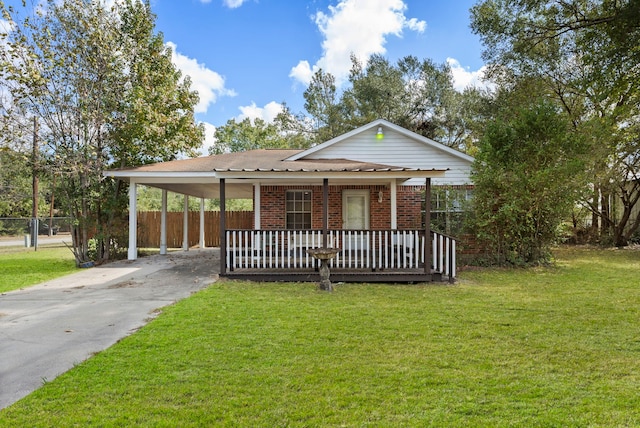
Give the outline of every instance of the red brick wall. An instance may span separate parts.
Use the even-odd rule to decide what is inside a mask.
[[[424,190],[424,186],[397,186],[397,221],[398,229],[419,229],[423,228],[423,222],[421,210],[422,197]]]
[[[312,194],[312,229],[322,229],[323,225],[322,211],[323,205],[323,186],[261,186],[261,228],[267,230],[286,229],[285,196],[286,190],[310,190]],[[391,228],[390,214],[391,204],[389,187],[384,185],[366,186],[335,186],[329,185],[329,229],[342,229],[342,194],[344,189],[368,189],[370,193],[370,226],[371,230]],[[410,187],[398,186],[397,190],[398,208],[398,229],[416,229],[422,227],[421,208],[422,186]],[[383,194],[382,202],[378,202],[380,190]]]
[[[391,209],[390,190],[387,186],[374,186],[371,188],[370,203],[370,229],[375,230],[383,230],[391,228],[391,220],[390,213]],[[379,198],[379,191],[383,192],[382,202],[378,202]]]

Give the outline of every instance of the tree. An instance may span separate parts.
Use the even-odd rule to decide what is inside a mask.
[[[112,89],[115,94],[119,94],[113,117],[109,124],[110,151],[110,166],[119,168],[175,159],[180,155],[194,156],[204,137],[204,127],[195,123],[194,108],[198,101],[198,94],[190,89],[190,80],[188,76],[183,78],[171,60],[171,50],[164,43],[162,35],[154,33],[155,19],[148,1],[124,0],[114,6],[115,19],[120,24],[116,35],[117,45],[121,47],[119,60],[124,66]],[[109,244],[115,231],[124,230],[122,214],[127,206],[126,185],[123,181],[102,181],[103,191],[111,196],[100,209],[99,234],[102,238],[98,246],[98,255],[109,257]],[[120,242],[126,242],[123,235]]]
[[[315,72],[309,85],[303,94],[305,101],[304,107],[307,113],[311,118],[313,123],[314,135],[313,140],[317,143],[321,143],[342,134],[349,127],[345,122],[343,107],[339,102],[339,98],[334,76],[320,69]]]
[[[208,149],[211,155],[232,152],[238,152],[259,149],[294,148],[303,148],[308,147],[309,143],[305,137],[305,133],[300,126],[296,118],[291,117],[286,107],[271,124],[260,118],[251,119],[246,118],[238,122],[235,118],[228,120],[225,125],[216,128],[216,144]]]
[[[557,105],[542,97],[527,100],[514,107],[513,98],[522,99],[530,92],[504,91],[498,97],[503,106],[499,107],[495,118],[487,124],[485,133],[479,143],[479,150],[474,162],[472,175],[475,186],[473,202],[474,224],[478,236],[492,251],[498,262],[519,265],[544,263],[550,259],[549,247],[557,241],[560,223],[569,216],[577,194],[583,186],[577,178],[583,170],[581,143],[570,130],[569,123]]]
[[[67,211],[73,220],[73,249],[78,265],[89,259],[89,239],[96,230],[99,260],[109,258],[112,245],[123,245],[116,232],[123,229],[118,222],[126,212],[124,184],[103,178],[102,172],[112,166],[121,167],[174,158],[181,152],[186,154],[201,143],[202,129],[194,125],[193,108],[198,96],[188,90],[188,79],[180,83],[180,76],[171,62],[170,51],[164,47],[161,36],[153,34],[153,18],[148,2],[127,0],[107,9],[100,0],[48,0],[36,13],[21,20],[15,10],[1,5],[4,17],[12,20],[13,31],[5,35],[1,47],[2,77],[14,103],[23,111],[38,118],[41,124],[41,140],[46,142],[45,155],[52,173],[60,177],[59,181]]]
[[[546,79],[545,92],[561,104],[575,131],[590,143],[591,159],[584,165],[591,175],[591,193],[581,201],[592,210],[594,228],[600,223],[600,240],[623,246],[640,226],[640,220],[632,215],[640,197],[638,159],[640,140],[638,107],[640,103],[640,52],[637,47],[640,36],[640,4],[639,0],[615,1],[567,1],[535,0],[524,2],[513,0],[484,0],[472,8],[472,29],[481,36],[486,48],[483,55],[492,65],[491,69],[494,76],[501,76],[503,82],[528,76],[537,76]]]
[[[31,217],[33,199],[32,190],[34,172],[42,176],[42,168],[33,162],[33,142],[35,129],[33,120],[22,115],[16,115],[16,108],[7,99],[0,100],[0,153],[0,217]],[[46,192],[50,184],[44,179],[40,184],[41,190]],[[44,206],[44,201],[42,197],[38,206],[41,210]],[[37,164],[41,163],[41,158],[37,157]]]
[[[32,177],[27,158],[24,154],[8,148],[0,149],[0,217],[31,217],[31,205],[32,197],[31,193]]]
[[[471,88],[461,93],[454,90],[452,72],[447,64],[438,65],[429,60],[420,61],[416,57],[408,56],[393,64],[381,55],[372,55],[365,65],[353,55],[348,87],[339,94],[332,75],[321,70],[316,71],[305,93],[305,108],[315,127],[315,143],[320,143],[377,119],[384,119],[445,144],[465,151],[473,148],[473,108],[476,99],[480,96],[480,92]]]
[[[234,119],[228,120],[225,125],[221,126],[216,129],[216,144],[209,149],[211,154],[216,154],[245,151],[263,148],[277,148],[286,146],[285,141],[279,133],[277,127],[272,123],[268,123],[262,119],[258,118],[254,119],[246,118],[239,122]]]
[[[411,107],[409,95],[405,87],[405,82],[403,72],[400,68],[393,65],[385,58],[380,55],[372,55],[364,66],[355,56],[351,56],[352,64],[349,79],[352,88],[345,89],[342,99],[342,103],[349,115],[348,120],[352,126],[356,127],[380,118],[388,120],[402,126],[410,122],[409,114]]]
[[[193,107],[198,101],[198,94],[190,89],[191,82],[188,76],[183,78],[180,72],[171,61],[171,50],[164,43],[162,35],[154,33],[155,17],[152,13],[149,3],[136,0],[123,0],[115,5],[116,18],[120,24],[120,30],[117,34],[116,42],[121,48],[119,61],[123,63],[124,67],[113,89],[121,94],[118,100],[115,119],[110,122],[110,136],[113,140],[113,148],[110,153],[114,156],[114,166],[119,167],[139,165],[164,160],[173,160],[180,154],[194,156],[204,134],[204,126],[196,124],[193,114]]]
[[[9,90],[14,103],[30,115],[35,116],[41,124],[41,139],[47,143],[46,150],[53,171],[63,177],[63,189],[69,212],[75,220],[73,239],[77,263],[85,261],[88,249],[88,236],[90,228],[95,227],[96,223],[89,214],[91,200],[95,198],[95,188],[104,163],[105,127],[113,97],[109,97],[107,88],[115,67],[115,58],[109,45],[112,41],[104,27],[108,28],[106,10],[100,6],[85,8],[87,2],[74,2],[66,1],[59,7],[50,2],[46,10],[39,9],[35,16],[26,18],[20,23],[13,21],[14,31],[7,35],[7,43],[3,45],[3,64],[4,80],[9,83]],[[12,16],[9,9],[4,11],[6,16]]]

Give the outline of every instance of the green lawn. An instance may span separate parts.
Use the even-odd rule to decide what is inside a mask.
[[[74,256],[67,247],[40,247],[36,252],[32,249],[15,247],[0,247],[0,292],[5,292],[36,284],[45,281],[71,273],[76,271]]]
[[[337,285],[335,293],[317,292],[313,284],[265,284],[221,281],[167,309],[146,327],[58,378],[16,404],[0,412],[0,426],[309,426],[383,427],[400,426],[522,426],[567,427],[640,425],[640,251],[560,250],[556,267],[525,270],[482,270],[462,272],[457,285]]]

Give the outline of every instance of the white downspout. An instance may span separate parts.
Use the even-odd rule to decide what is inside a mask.
[[[167,189],[162,189],[161,215],[160,238],[160,255],[167,255]]]
[[[129,189],[129,237],[128,256],[128,260],[137,260],[137,183],[131,179]]]

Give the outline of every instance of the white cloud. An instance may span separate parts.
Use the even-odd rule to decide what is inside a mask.
[[[223,0],[224,5],[232,9],[240,7],[246,0]],[[201,2],[206,3],[210,2],[210,0],[201,0]]]
[[[342,82],[347,78],[351,65],[350,57],[352,53],[364,63],[372,54],[383,54],[387,51],[384,46],[389,35],[401,37],[404,29],[423,33],[426,27],[426,21],[420,21],[415,18],[408,19],[404,14],[407,7],[403,0],[342,0],[335,6],[329,6],[329,13],[318,12],[315,17],[315,22],[324,37],[322,44],[323,55],[312,67],[308,61],[302,60],[292,69],[289,76],[306,85],[309,83],[314,72],[320,68],[334,75],[338,84]]]
[[[203,64],[200,63],[195,59],[190,58],[177,52],[177,46],[171,42],[167,42],[167,46],[172,49],[172,62],[182,71],[183,75],[190,76],[192,83],[191,88],[198,92],[200,97],[199,103],[195,107],[195,113],[205,113],[210,105],[216,102],[217,98],[221,96],[230,96],[232,97],[236,95],[235,91],[225,88],[225,78],[216,72],[209,69]]]
[[[417,18],[412,18],[407,21],[406,20],[406,25],[410,30],[415,31],[419,33],[423,33],[426,29],[426,22],[417,20]]]
[[[215,136],[217,128],[213,124],[206,122],[201,122],[205,130],[205,135],[202,147],[200,151],[201,155],[206,156],[209,154],[209,148],[216,144],[217,140]]]
[[[462,92],[466,88],[470,86],[480,88],[492,88],[493,84],[484,80],[485,76],[486,66],[481,67],[478,71],[470,71],[464,68],[459,62],[459,61],[453,58],[447,58],[446,62],[450,66],[453,77],[454,88],[458,91]]]
[[[298,64],[298,65],[292,68],[290,72],[289,76],[296,80],[305,84],[306,86],[311,81],[314,71],[311,67],[308,61],[302,59]]]
[[[236,117],[236,121],[241,121],[248,117],[252,121],[257,118],[260,118],[268,123],[272,123],[277,115],[282,112],[283,108],[282,104],[272,101],[262,107],[258,107],[254,102],[248,106],[243,106],[239,107],[241,114]]]

